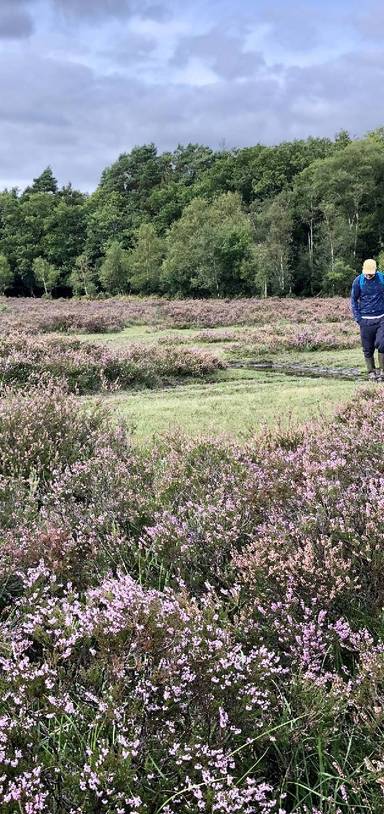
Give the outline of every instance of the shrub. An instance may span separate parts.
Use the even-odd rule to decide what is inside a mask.
[[[111,428],[100,406],[91,412],[53,387],[3,401],[0,414],[1,630],[0,671],[0,802],[4,812],[105,812],[243,814],[381,811],[382,807],[382,763],[384,655],[382,612],[384,464],[381,424],[383,388],[366,388],[326,426],[309,426],[294,438],[264,439],[243,446],[212,439],[166,439],[151,451],[133,450],[124,428]]]
[[[208,352],[188,348],[147,346],[136,344],[120,350],[115,350],[75,339],[64,339],[56,337],[31,337],[21,334],[4,337],[0,346],[0,382],[4,385],[20,387],[38,384],[42,377],[47,376],[53,380],[65,382],[70,391],[80,393],[95,392],[136,386],[151,387],[169,383],[178,378],[188,376],[203,376],[225,366],[223,362]]]
[[[7,333],[17,331],[32,333],[56,331],[69,332],[99,332],[119,330],[128,325],[149,325],[161,328],[189,328],[193,327],[207,329],[218,327],[224,328],[234,325],[264,325],[269,327],[282,322],[313,324],[324,323],[351,323],[349,299],[339,297],[319,299],[313,298],[299,300],[270,298],[261,300],[255,298],[227,300],[171,300],[148,298],[126,297],[101,300],[54,300],[6,298],[7,310],[1,317],[0,332]]]

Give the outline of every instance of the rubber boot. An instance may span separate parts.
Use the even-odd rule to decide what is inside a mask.
[[[378,354],[379,368],[379,375],[378,377],[380,382],[383,383],[384,381],[384,353],[379,352]]]
[[[368,379],[371,381],[376,381],[376,372],[375,368],[374,359],[373,357],[365,357],[365,361],[368,375]]]

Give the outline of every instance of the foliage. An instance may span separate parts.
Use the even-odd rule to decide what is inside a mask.
[[[4,255],[0,255],[0,294],[4,294],[5,291],[11,287],[14,277],[13,273],[11,269],[10,264],[8,260]]]
[[[96,294],[101,284],[107,295],[132,290],[140,294],[162,294],[185,297],[196,296],[303,295],[323,293],[348,293],[351,276],[358,273],[366,256],[377,257],[382,248],[384,143],[380,128],[361,139],[353,139],[343,130],[334,139],[310,138],[267,147],[260,144],[242,149],[216,151],[199,144],[180,145],[172,152],[159,153],[154,144],[137,146],[103,170],[98,188],[89,197],[68,185],[60,188],[49,166],[22,192],[7,189],[0,193],[0,253],[8,260],[14,278],[12,289],[15,294],[35,293],[41,287],[33,272],[33,262],[40,257],[60,271],[54,294]],[[126,274],[124,252],[128,252],[130,268]],[[113,263],[110,252],[117,254]]]
[[[166,383],[179,377],[190,376],[203,376],[225,365],[208,352],[176,347],[149,347],[137,344],[120,351],[74,339],[67,339],[50,336],[30,338],[22,334],[10,335],[3,339],[0,348],[0,382],[3,386],[24,387],[36,384],[46,375],[50,379],[65,382],[69,390],[81,393],[93,392],[138,386],[151,387]]]
[[[33,262],[33,271],[36,282],[44,288],[44,292],[46,296],[51,294],[52,290],[57,283],[59,276],[59,270],[42,257],[37,257]]]
[[[146,325],[152,328],[209,328],[236,325],[265,325],[270,332],[271,327],[282,323],[281,330],[285,331],[284,323],[305,324],[307,329],[313,325],[317,330],[320,323],[334,323],[348,333],[352,326],[349,300],[340,297],[308,299],[284,299],[270,298],[266,301],[254,298],[227,300],[208,299],[170,300],[152,298],[126,297],[100,300],[54,300],[46,302],[39,299],[7,298],[7,308],[0,321],[0,332],[5,333],[17,331],[33,333],[58,331],[72,333],[88,332],[95,333],[122,330],[125,326]]]
[[[153,225],[149,223],[143,223],[137,230],[134,235],[134,245],[128,257],[129,277],[129,283],[132,290],[147,294],[155,293],[159,291],[160,285],[160,274],[164,252],[164,241],[156,235],[156,231]]]
[[[167,239],[167,255],[163,265],[162,285],[174,295],[185,292],[189,294],[208,294],[212,296],[229,296],[238,290],[241,265],[251,252],[252,238],[252,227],[249,219],[242,209],[240,196],[234,193],[227,193],[220,196],[211,204],[197,197],[186,208],[181,218],[171,227]]]
[[[87,254],[83,253],[76,258],[75,263],[70,275],[69,280],[71,286],[74,294],[78,296],[84,295],[87,297],[91,297],[95,295],[97,290],[96,285],[96,273],[94,268],[91,264]]]
[[[100,267],[99,274],[99,278],[102,285],[103,289],[114,295],[126,292],[128,288],[128,258],[127,253],[117,241],[113,241],[107,248],[104,259]]]
[[[1,758],[0,802],[5,814],[46,812],[168,814],[203,812],[207,814],[330,814],[382,810],[383,664],[383,498],[382,389],[367,388],[327,426],[317,426],[239,446],[214,439],[169,438],[149,452],[134,450],[124,428],[112,426],[102,408],[79,407],[75,399],[54,388],[37,390],[3,400],[0,406],[1,650],[0,656]]]

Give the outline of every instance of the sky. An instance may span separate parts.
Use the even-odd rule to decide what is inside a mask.
[[[74,186],[90,193],[97,185],[102,169],[136,145],[154,142],[161,152],[189,142],[206,144],[216,149],[242,147],[260,143],[270,144],[311,136],[332,136],[345,128],[355,137],[384,124],[384,3],[371,0],[217,0],[0,0],[0,187],[24,187],[49,164],[61,184],[71,181]]]

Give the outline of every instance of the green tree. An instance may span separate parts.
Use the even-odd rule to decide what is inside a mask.
[[[86,253],[83,253],[76,258],[74,267],[71,272],[69,279],[69,283],[75,296],[81,296],[92,297],[97,293],[96,278],[97,278],[95,269],[91,264],[89,258]]]
[[[242,263],[240,272],[242,279],[246,282],[248,291],[252,294],[258,294],[265,299],[270,292],[270,280],[273,279],[274,267],[268,245],[265,243],[257,243],[252,246],[247,256]]]
[[[24,195],[41,192],[52,194],[56,194],[58,190],[58,184],[56,179],[53,174],[52,168],[49,165],[37,178],[33,179],[33,182],[31,186],[26,188]]]
[[[167,237],[167,254],[163,264],[162,281],[165,290],[172,294],[191,295],[230,296],[241,291],[241,280],[240,271],[242,263],[250,249],[253,239],[252,226],[248,215],[243,211],[240,196],[234,193],[225,193],[211,203],[203,199],[195,198],[185,209],[181,218],[173,224]]]
[[[14,279],[14,275],[11,269],[10,263],[5,255],[0,254],[0,294],[3,295],[6,290],[12,285]]]
[[[163,239],[159,238],[153,225],[146,222],[140,226],[134,236],[134,248],[129,252],[128,259],[128,275],[130,285],[133,291],[150,294],[155,293],[160,291],[160,274],[165,248]]]
[[[324,278],[324,290],[333,295],[345,295],[350,292],[351,285],[356,274],[356,270],[342,259],[336,259],[333,264],[333,268],[329,267]]]
[[[39,286],[43,287],[45,295],[47,296],[51,295],[52,291],[55,287],[58,281],[60,274],[60,270],[58,269],[42,257],[36,257],[33,262],[33,271],[35,279]]]
[[[99,279],[104,290],[111,294],[122,294],[128,290],[129,269],[130,270],[128,254],[122,247],[118,241],[113,241],[108,247],[103,261],[99,270]]]
[[[253,197],[261,201],[275,196],[284,190],[290,189],[296,176],[316,160],[320,160],[334,153],[335,147],[331,139],[315,139],[311,138],[304,141],[285,142],[273,147],[266,147],[258,154],[253,166],[254,177],[253,184]]]
[[[281,193],[271,200],[265,202],[256,209],[254,219],[255,231],[257,242],[264,245],[264,254],[268,268],[268,284],[270,293],[282,295],[292,292],[292,275],[290,259],[292,242],[293,218],[292,195],[287,191]],[[259,257],[263,256],[259,248]]]
[[[127,248],[131,243],[133,229],[140,225],[140,218],[135,220],[127,212],[125,199],[121,192],[107,192],[99,187],[88,200],[85,205],[86,229],[86,238],[85,249],[87,254],[94,262],[105,254],[106,247],[113,241],[117,241]]]
[[[23,195],[20,201],[19,222],[19,227],[15,236],[15,256],[16,268],[25,284],[32,294],[34,285],[33,264],[34,258],[45,256],[45,241],[47,233],[47,225],[56,206],[56,197],[52,197],[49,192],[35,192],[28,195]]]
[[[312,223],[315,216],[322,227],[317,232],[325,234],[328,247],[328,258],[323,273],[324,285],[334,276],[336,260],[342,260],[347,267],[357,268],[365,251],[366,237],[372,229],[373,222],[377,221],[376,234],[368,243],[372,244],[379,236],[379,224],[382,220],[384,202],[382,190],[382,183],[384,175],[384,143],[374,137],[348,143],[330,157],[313,163],[297,180],[296,187],[299,198],[303,194],[307,201],[307,211],[306,220]],[[314,249],[312,244],[312,262],[314,257]]]
[[[157,147],[153,144],[134,147],[130,153],[121,154],[117,161],[103,171],[99,188],[109,192],[117,192],[123,195],[139,199],[139,206],[147,192],[160,183],[162,178],[162,163],[157,154]]]
[[[84,250],[86,235],[86,225],[85,196],[73,190],[73,194],[59,193],[57,197],[57,202],[52,211],[45,219],[45,224],[44,234],[41,242],[45,257],[54,265],[60,268],[62,277],[65,278],[71,271],[77,258]]]
[[[0,253],[6,256],[14,274],[17,267],[16,261],[18,244],[21,227],[21,211],[20,200],[16,188],[10,191],[6,190],[0,193]]]
[[[384,250],[381,250],[379,254],[378,253],[377,262],[378,268],[380,271],[384,271]]]
[[[193,185],[204,177],[208,170],[214,165],[218,155],[210,148],[203,145],[190,143],[184,146],[179,144],[171,157],[173,168],[173,175],[176,180],[180,181],[186,185]]]

